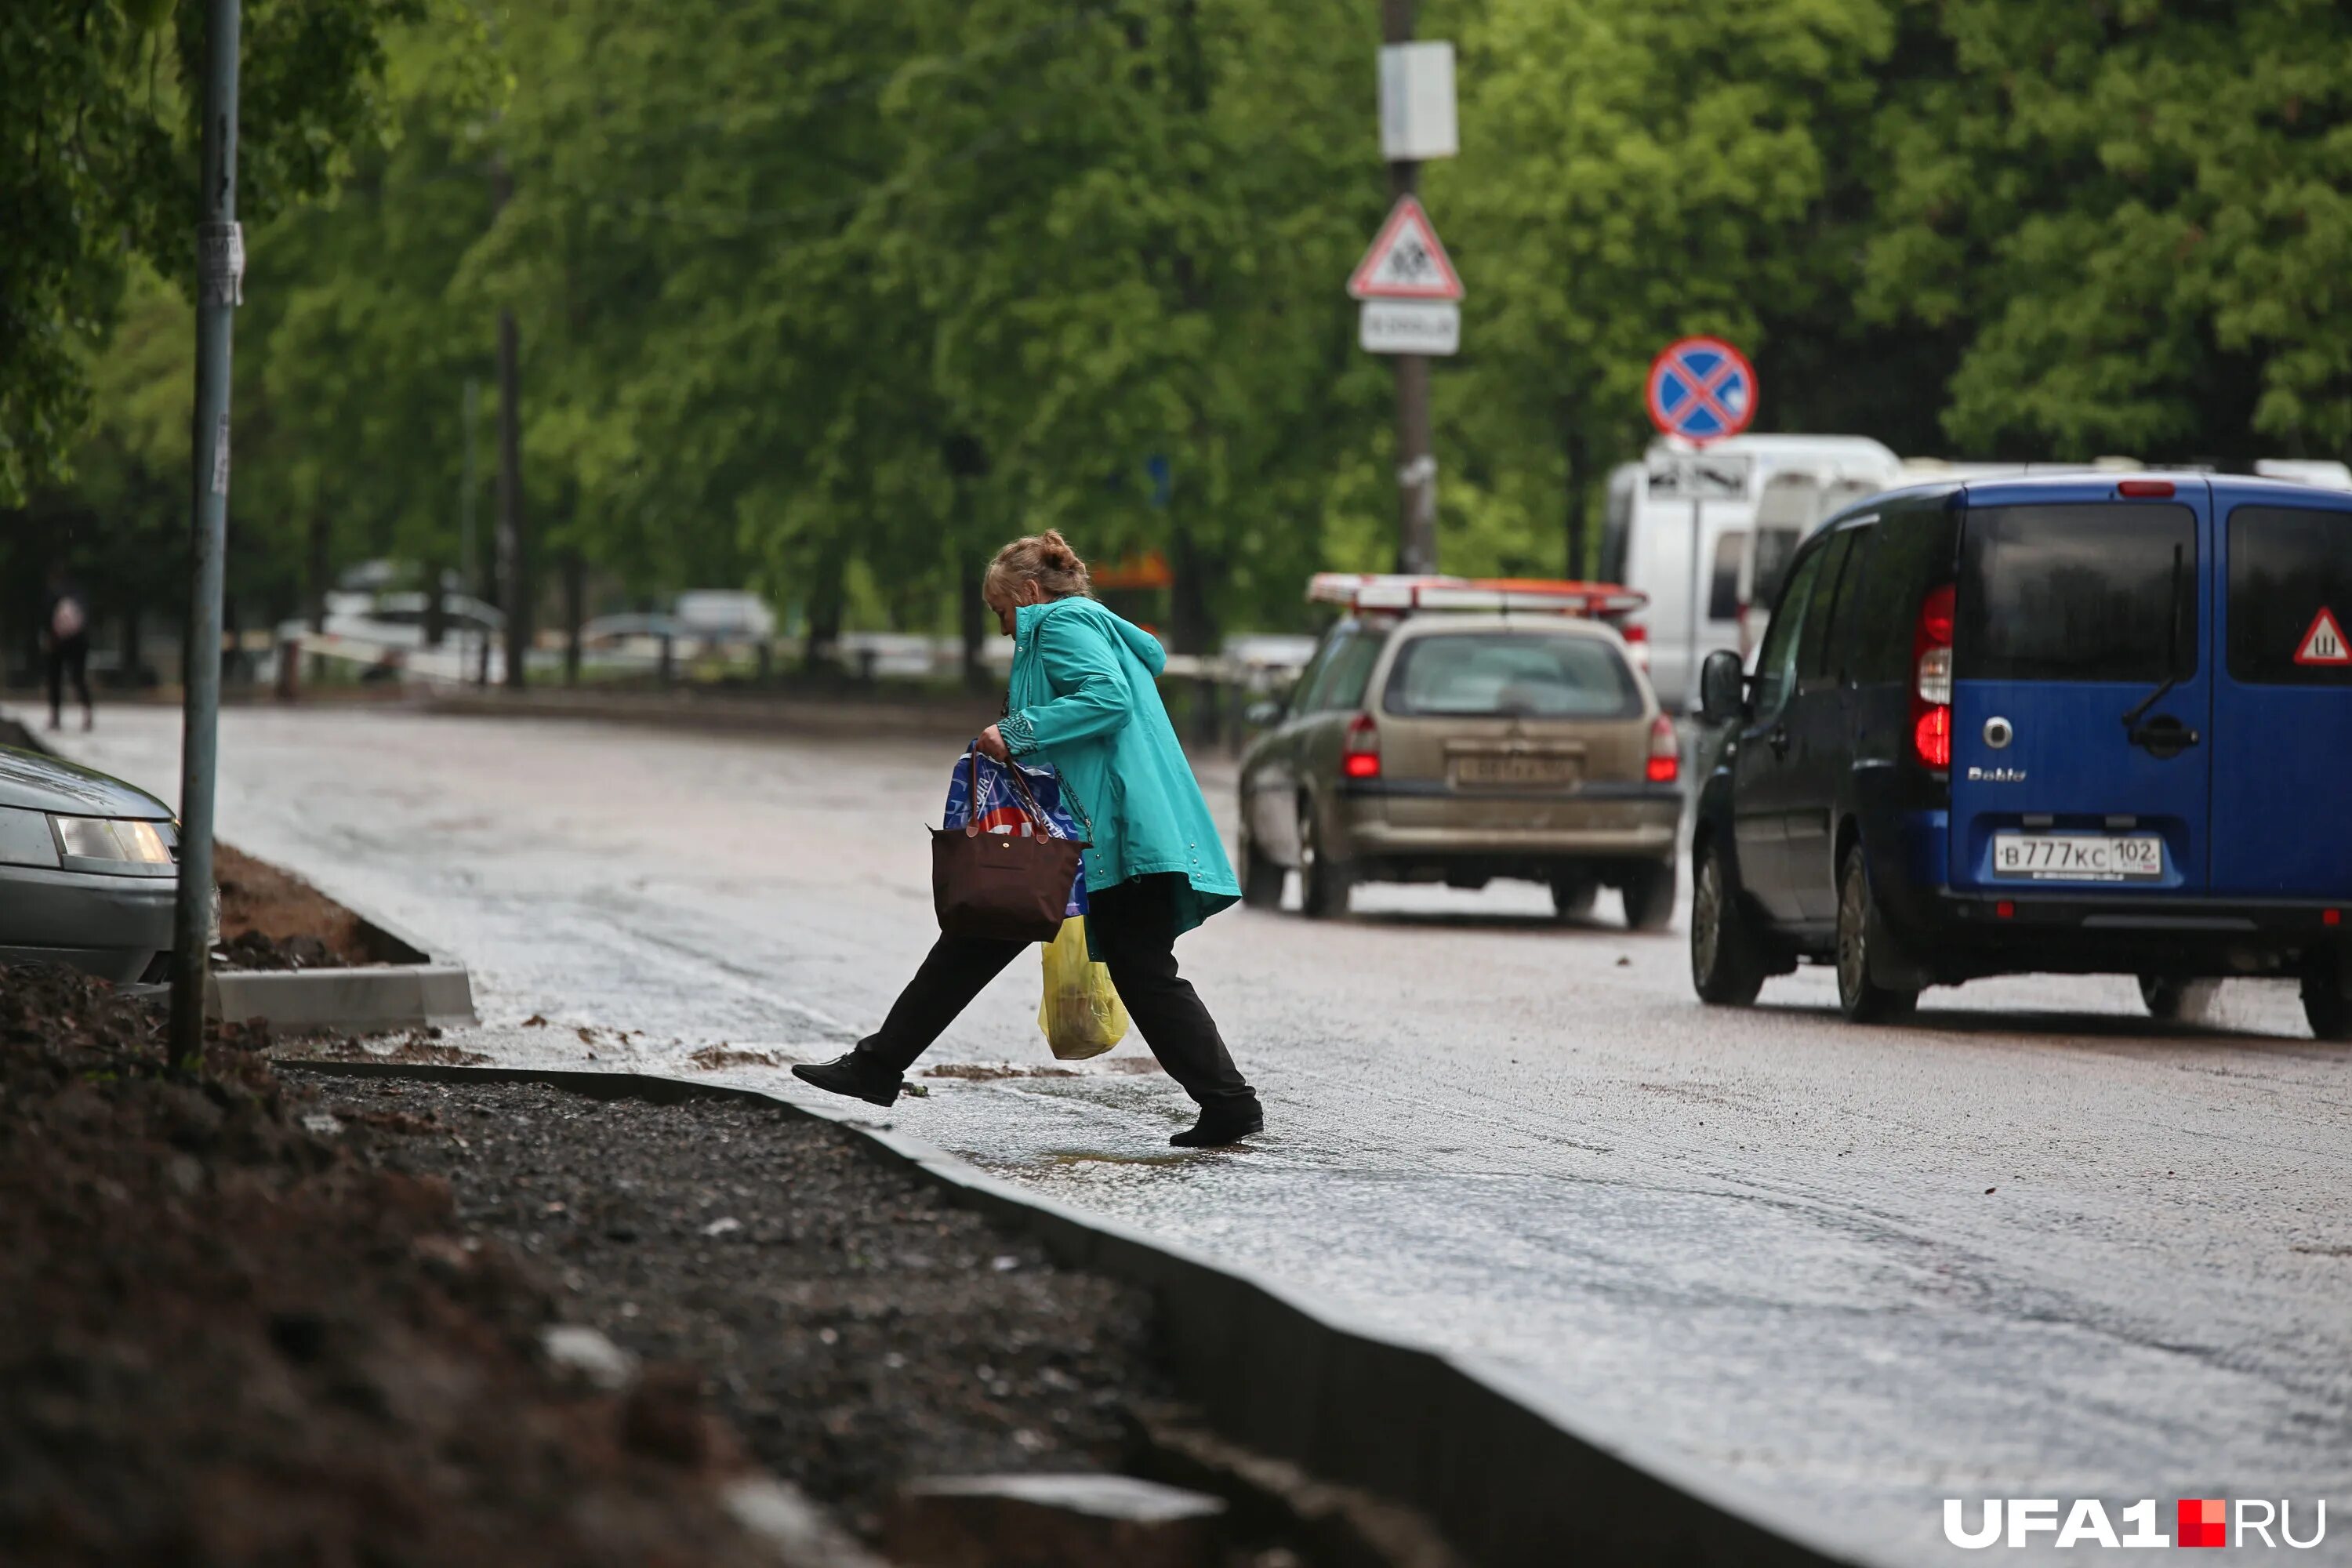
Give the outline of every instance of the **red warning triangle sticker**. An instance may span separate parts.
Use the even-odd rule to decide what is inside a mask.
[[[1348,292],[1357,300],[1460,300],[1465,289],[1427,215],[1414,196],[1401,196],[1349,280]]]
[[[2352,650],[2340,626],[2329,609],[2323,606],[2300,642],[2294,659],[2295,664],[2308,666],[2352,666]]]

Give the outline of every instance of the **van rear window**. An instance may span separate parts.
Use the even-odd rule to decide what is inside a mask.
[[[1960,679],[2157,683],[2172,675],[2189,676],[2197,667],[2196,595],[2198,563],[2194,514],[2186,507],[2093,503],[2067,505],[1994,507],[1969,510],[1965,526],[1956,626],[1956,672]]]
[[[1535,633],[1434,633],[1409,639],[1402,647],[1385,689],[1384,707],[1390,713],[1407,716],[1523,717],[1599,719],[1638,717],[1643,708],[1640,690],[1623,659],[1609,643],[1591,637]]]
[[[2352,514],[2316,509],[2249,506],[2238,508],[2230,515],[2228,539],[2227,663],[2231,676],[2241,682],[2284,685],[2352,686],[2352,653],[2346,653],[2343,639],[2352,632]]]

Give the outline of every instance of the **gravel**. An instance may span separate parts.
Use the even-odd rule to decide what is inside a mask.
[[[761,1462],[875,1533],[883,1505],[901,1482],[926,1473],[1116,1469],[1133,1444],[1134,1409],[1171,1407],[1152,1349],[1152,1310],[1141,1290],[1051,1265],[1039,1247],[948,1202],[930,1185],[858,1148],[847,1131],[757,1103],[715,1098],[671,1105],[593,1099],[532,1084],[461,1085],[318,1076],[320,1102],[347,1124],[376,1130],[369,1157],[385,1171],[449,1184],[458,1223],[547,1266],[564,1321],[600,1330],[638,1359],[701,1367],[709,1394]]]

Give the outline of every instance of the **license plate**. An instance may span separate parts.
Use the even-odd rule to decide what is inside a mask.
[[[1564,785],[1576,783],[1580,772],[1575,759],[1565,756],[1464,756],[1455,761],[1455,782],[1466,786],[1532,786]]]
[[[2131,882],[2160,880],[2164,873],[2161,838],[2155,835],[2108,836],[2067,834],[1996,833],[1993,839],[1992,869],[1996,878],[2029,880]]]

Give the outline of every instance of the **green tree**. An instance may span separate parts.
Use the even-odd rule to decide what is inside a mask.
[[[2021,0],[1942,0],[1906,11],[1906,54],[1923,71],[1889,98],[1879,122],[1886,159],[1862,303],[1877,320],[1958,331],[1962,346],[1942,423],[1952,438],[1969,449],[2078,458],[2117,449],[2149,458],[2245,459],[2265,451],[2341,452],[2352,433],[2352,15],[2325,0],[2045,6]]]
[[[90,406],[85,355],[116,319],[134,255],[186,286],[193,286],[196,132],[193,96],[182,85],[201,79],[204,6],[168,0],[16,0],[0,11],[0,230],[8,239],[0,248],[0,506],[16,503],[35,481],[62,471]],[[252,0],[245,5],[239,207],[252,224],[330,186],[350,149],[373,125],[383,26],[415,13],[415,0]]]

